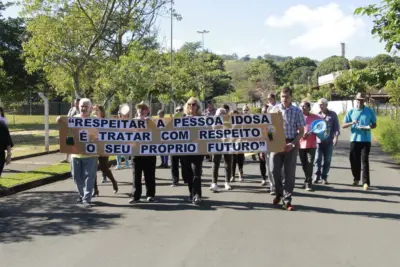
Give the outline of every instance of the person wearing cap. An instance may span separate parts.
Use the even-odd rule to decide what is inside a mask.
[[[356,102],[356,107],[348,111],[344,119],[343,128],[351,128],[350,149],[349,157],[353,179],[353,185],[355,186],[359,185],[361,174],[361,164],[362,166],[362,181],[364,190],[368,190],[370,183],[369,160],[369,156],[371,145],[371,129],[377,128],[377,121],[375,113],[371,108],[365,106],[365,102],[366,98],[364,93],[357,93],[355,98]]]
[[[330,169],[333,150],[334,146],[336,146],[340,133],[340,127],[337,114],[333,111],[328,109],[328,100],[324,98],[320,98],[318,102],[321,111],[317,114],[327,123],[327,130],[330,136],[324,140],[317,137],[317,142],[316,159],[314,169],[314,177],[313,184],[318,184],[321,178],[323,184],[328,184],[328,174]]]
[[[133,188],[132,197],[129,203],[132,204],[140,202],[140,200],[142,193],[142,173],[144,174],[144,178],[146,187],[146,198],[147,202],[154,202],[154,199],[156,191],[155,173],[156,169],[156,156],[135,156],[133,159],[133,166],[134,164],[133,173]],[[150,110],[148,105],[143,101],[136,106],[137,112],[136,120],[137,119],[145,120],[149,119]]]
[[[162,155],[164,156],[160,156],[161,160],[161,165],[158,166],[158,168],[169,168],[168,163],[168,156],[166,155]],[[158,118],[163,119],[165,116],[165,111],[163,110],[158,110],[157,114],[158,116]]]
[[[306,191],[312,191],[312,182],[313,170],[315,155],[317,144],[317,138],[315,134],[311,133],[312,126],[313,122],[320,119],[318,115],[311,113],[311,103],[305,99],[301,102],[300,107],[303,113],[305,122],[306,123],[303,136],[299,142],[299,156],[305,176],[304,187]]]
[[[212,183],[210,187],[210,191],[214,192],[218,192],[218,187],[217,182],[218,184],[219,169],[222,157],[223,156],[224,157],[225,177],[225,190],[232,190],[230,183],[230,180],[232,176],[232,154],[215,154],[213,158],[212,175]],[[215,116],[225,116],[227,113],[226,107],[228,110],[230,106],[224,105],[224,107],[217,109]]]
[[[298,143],[300,139],[304,134],[304,127],[306,124],[301,110],[292,104],[292,89],[286,87],[281,90],[281,103],[279,106],[279,111],[282,115],[283,121],[283,126],[286,139],[286,144],[283,149],[283,152],[272,152],[270,155],[270,164],[275,186],[275,197],[272,204],[276,205],[279,204],[283,198],[283,207],[289,211],[294,210],[292,203],[292,195],[295,183],[295,176],[298,148]],[[284,183],[281,175],[282,167],[283,167],[285,175],[284,176]]]
[[[185,172],[184,173],[185,169],[183,167],[183,160],[184,160],[183,156],[178,155],[175,155],[171,156],[171,170],[172,182],[171,187],[174,187],[178,186],[179,182],[179,162],[181,166],[181,175],[183,180],[185,184],[187,184]],[[177,118],[185,116],[183,112],[183,107],[181,106],[177,106],[175,110],[174,118]]]

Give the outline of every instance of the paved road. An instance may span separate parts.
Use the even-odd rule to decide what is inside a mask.
[[[145,203],[134,206],[129,205],[126,194],[130,191],[131,174],[128,169],[114,172],[120,183],[120,192],[113,196],[110,184],[102,185],[99,198],[95,201],[97,207],[87,210],[75,205],[76,194],[71,179],[49,185],[0,200],[0,266],[14,267],[93,266],[158,266],[167,267],[190,266],[227,266],[231,267],[256,266],[308,266],[347,266],[398,266],[400,259],[398,248],[400,233],[400,167],[394,164],[375,147],[371,154],[372,190],[367,192],[349,185],[352,179],[347,158],[347,142],[341,142],[335,153],[329,186],[318,185],[315,192],[306,192],[301,189],[302,179],[297,180],[294,202],[297,210],[290,212],[271,206],[272,199],[260,185],[258,165],[250,160],[245,167],[246,179],[243,183],[236,183],[233,191],[213,194],[207,190],[210,180],[210,165],[206,162],[204,174],[204,195],[206,199],[202,207],[196,207],[185,202],[187,187],[170,188],[169,170],[157,171],[157,186],[158,203]],[[298,166],[297,177],[304,177]]]

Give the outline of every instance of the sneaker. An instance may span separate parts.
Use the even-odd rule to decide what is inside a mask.
[[[103,183],[101,184],[107,183],[107,179],[105,178],[104,177],[101,183]]]
[[[82,204],[82,198],[80,197],[79,196],[76,200],[77,205],[78,204]]]
[[[173,183],[172,182],[171,187],[177,187],[178,185],[178,183]]]
[[[327,180],[326,179],[322,179],[322,184],[324,185],[328,185],[329,184]]]
[[[225,190],[232,190],[232,189],[229,183],[227,181],[225,184]]]
[[[287,210],[289,211],[293,211],[294,210],[294,206],[289,202],[285,203],[283,203],[283,207]]]
[[[281,202],[281,198],[279,197],[275,197],[273,200],[273,205],[277,205]]]
[[[193,199],[192,203],[193,201],[193,204],[198,205],[200,204],[202,200],[201,197],[200,197],[196,195]]]
[[[270,193],[270,195],[274,196],[275,194],[276,196],[275,190],[271,190]]]
[[[212,183],[210,187],[210,191],[214,192],[218,192],[218,185],[216,183]]]
[[[239,172],[239,181],[242,182],[243,180],[243,173]]]
[[[363,188],[366,192],[369,188],[369,185],[365,183],[363,186]]]
[[[353,182],[353,186],[358,186],[360,181],[356,180]]]
[[[84,202],[83,205],[85,208],[91,208],[92,206],[92,204],[88,202]]]
[[[140,199],[136,199],[132,198],[129,200],[129,204],[135,204],[140,202]]]
[[[316,178],[313,180],[313,184],[318,184],[320,180]]]
[[[262,180],[261,185],[262,186],[266,186],[267,185],[267,181],[266,180]]]
[[[146,201],[150,203],[153,202],[154,202],[154,198],[152,197],[147,197]]]
[[[305,186],[305,190],[308,191],[312,191],[311,185],[306,184]]]
[[[121,165],[117,165],[114,170],[121,170],[122,169]]]
[[[233,182],[231,183],[235,182],[235,176],[232,176],[230,180],[230,182]]]

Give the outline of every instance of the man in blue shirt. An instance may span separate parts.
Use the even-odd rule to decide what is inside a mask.
[[[371,129],[376,128],[377,124],[376,116],[373,110],[365,105],[365,95],[362,93],[358,93],[355,98],[356,102],[356,107],[350,110],[345,116],[343,128],[347,128],[351,127],[350,150],[350,163],[354,181],[353,185],[358,185],[360,181],[361,171],[361,162],[363,171],[362,180],[364,190],[368,190],[370,185],[369,162],[369,156],[371,144]]]

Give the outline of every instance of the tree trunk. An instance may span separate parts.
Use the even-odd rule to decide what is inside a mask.
[[[73,75],[74,88],[75,92],[75,96],[76,98],[80,98],[80,86],[79,73],[77,72],[76,71]]]

